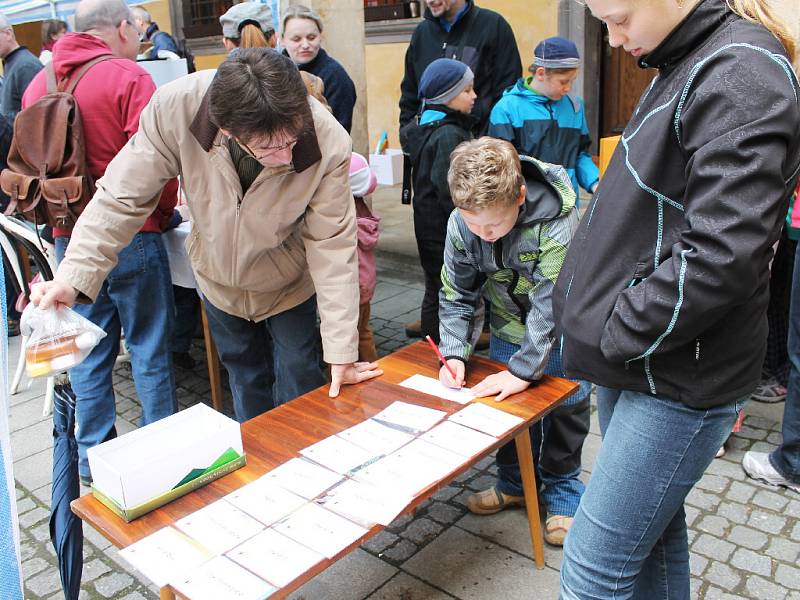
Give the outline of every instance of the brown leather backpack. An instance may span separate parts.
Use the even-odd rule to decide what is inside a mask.
[[[114,58],[112,55],[101,55],[85,63],[73,77],[56,82],[52,62],[46,67],[47,83],[47,94],[19,113],[14,122],[13,136],[7,160],[8,167],[0,173],[0,187],[11,199],[5,214],[20,213],[25,219],[38,225],[43,224],[64,228],[72,227],[94,194],[95,186],[86,162],[84,133],[79,108],[73,93],[79,81],[88,70],[97,63]]]

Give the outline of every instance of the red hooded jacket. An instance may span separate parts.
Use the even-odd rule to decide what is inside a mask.
[[[95,180],[99,179],[104,173],[108,164],[138,129],[140,113],[149,101],[156,88],[151,76],[133,61],[123,58],[117,58],[96,64],[85,74],[78,84],[74,94],[81,112],[84,129],[88,167]],[[99,38],[84,33],[68,33],[54,45],[52,62],[58,79],[69,76],[77,71],[85,63],[98,56],[113,53],[108,45]],[[142,227],[141,232],[162,232],[171,216],[177,200],[177,180],[172,180],[164,189],[158,206]],[[46,70],[42,69],[32,81],[22,98],[22,108],[27,107],[46,94]],[[55,228],[54,236],[71,236],[71,229]]]

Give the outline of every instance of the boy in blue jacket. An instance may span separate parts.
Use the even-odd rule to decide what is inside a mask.
[[[543,161],[563,166],[567,172],[578,197],[580,187],[593,194],[599,180],[598,169],[588,152],[591,142],[582,101],[569,95],[571,87],[578,74],[580,59],[577,47],[569,40],[557,36],[542,41],[535,47],[533,64],[528,68],[532,75],[521,79],[512,87],[506,90],[491,112],[488,134],[511,142],[520,154],[531,156]]]

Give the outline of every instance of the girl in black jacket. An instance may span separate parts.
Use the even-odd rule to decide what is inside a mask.
[[[598,410],[604,441],[591,479],[567,539],[562,572],[562,598],[690,598],[684,500],[728,435],[740,409],[758,383],[766,344],[769,264],[800,164],[800,88],[791,66],[794,42],[763,0],[585,0],[592,13],[607,24],[611,46],[620,46],[658,73],[641,98],[591,205],[570,247],[554,295],[554,309],[561,336],[564,367],[569,376],[598,384]]]

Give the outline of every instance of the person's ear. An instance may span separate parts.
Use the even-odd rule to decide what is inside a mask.
[[[220,126],[219,131],[224,135],[230,137],[232,137],[229,131],[221,127]]]
[[[277,43],[277,35],[274,31],[271,35],[268,40],[269,47],[274,49],[276,47]]]
[[[546,70],[544,67],[538,66],[536,69],[534,76],[539,81],[544,81],[546,77]]]
[[[520,192],[517,201],[517,205],[518,207],[523,205],[525,201],[526,197],[527,188],[523,183],[520,187]]]

